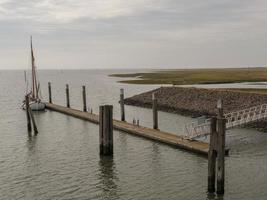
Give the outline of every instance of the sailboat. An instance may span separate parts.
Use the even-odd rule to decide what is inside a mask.
[[[40,85],[37,79],[37,75],[35,61],[33,49],[32,38],[32,36],[30,40],[31,54],[31,91],[29,92],[26,91],[27,94],[25,95],[28,95],[30,103],[29,104],[30,107],[32,111],[41,111],[45,109],[45,103],[43,103],[39,97],[40,89]],[[25,109],[25,101],[23,104],[23,108]]]

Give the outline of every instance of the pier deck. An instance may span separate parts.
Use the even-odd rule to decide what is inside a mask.
[[[149,139],[176,147],[182,149],[192,152],[208,156],[209,144],[204,142],[192,140],[185,139],[181,136],[178,136],[173,134],[150,128],[134,125],[130,123],[125,122],[114,119],[113,122],[113,126],[115,130],[121,131]],[[54,104],[46,103],[46,107],[47,109],[62,113],[68,115],[88,121],[97,124],[99,123],[99,115],[86,112]]]

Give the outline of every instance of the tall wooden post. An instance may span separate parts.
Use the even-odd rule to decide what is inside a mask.
[[[34,116],[30,107],[29,106],[29,110],[28,111],[31,117],[32,122],[34,129],[34,134],[37,135],[38,133],[37,125],[36,125],[35,121]]]
[[[28,132],[31,132],[32,128],[31,125],[31,121],[29,111],[29,97],[27,94],[25,97],[25,107],[27,122],[27,128]]]
[[[66,84],[66,105],[69,109],[70,108],[70,104],[69,93],[69,86],[70,85]]]
[[[125,114],[124,99],[124,89],[120,89],[120,100],[121,114],[121,121],[125,121]]]
[[[225,173],[225,138],[226,124],[226,120],[223,115],[223,113],[222,100],[219,100],[218,103],[217,107],[218,109],[217,126],[218,131],[217,148],[217,188],[216,190],[217,194],[224,194]]]
[[[158,129],[158,115],[157,104],[157,100],[155,96],[155,93],[152,93],[152,103],[153,117],[153,127],[154,129]]]
[[[51,86],[51,82],[48,82],[48,86],[49,98],[49,103],[52,103],[52,97]]]
[[[210,135],[210,140],[208,158],[208,192],[212,192],[211,193],[215,192],[215,185],[216,167],[216,158],[217,152],[216,148],[217,144],[217,129],[216,131],[217,120],[214,116],[212,119],[211,117]]]
[[[113,153],[113,107],[114,106],[110,105],[99,106],[99,133],[100,151],[100,155],[112,155]]]
[[[85,86],[82,86],[83,102],[83,111],[86,112],[87,112],[86,98],[86,90]]]

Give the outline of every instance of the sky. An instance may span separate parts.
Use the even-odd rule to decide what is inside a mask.
[[[165,69],[169,68],[244,67],[267,67],[267,0],[262,0],[0,0],[0,69],[25,69],[30,67],[30,35],[32,35],[35,55],[38,69],[85,69],[120,68],[124,69],[133,68],[158,68]]]

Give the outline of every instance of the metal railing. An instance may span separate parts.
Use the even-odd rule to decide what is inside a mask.
[[[261,104],[263,105],[256,106],[249,108],[225,114],[224,115],[224,116],[226,120],[226,128],[228,129],[236,127],[250,123],[258,120],[265,119],[267,116],[267,104]],[[203,123],[200,123],[196,121],[185,125],[185,133],[187,137],[187,138],[192,139],[199,137],[205,136],[210,134],[210,119],[206,119]]]

